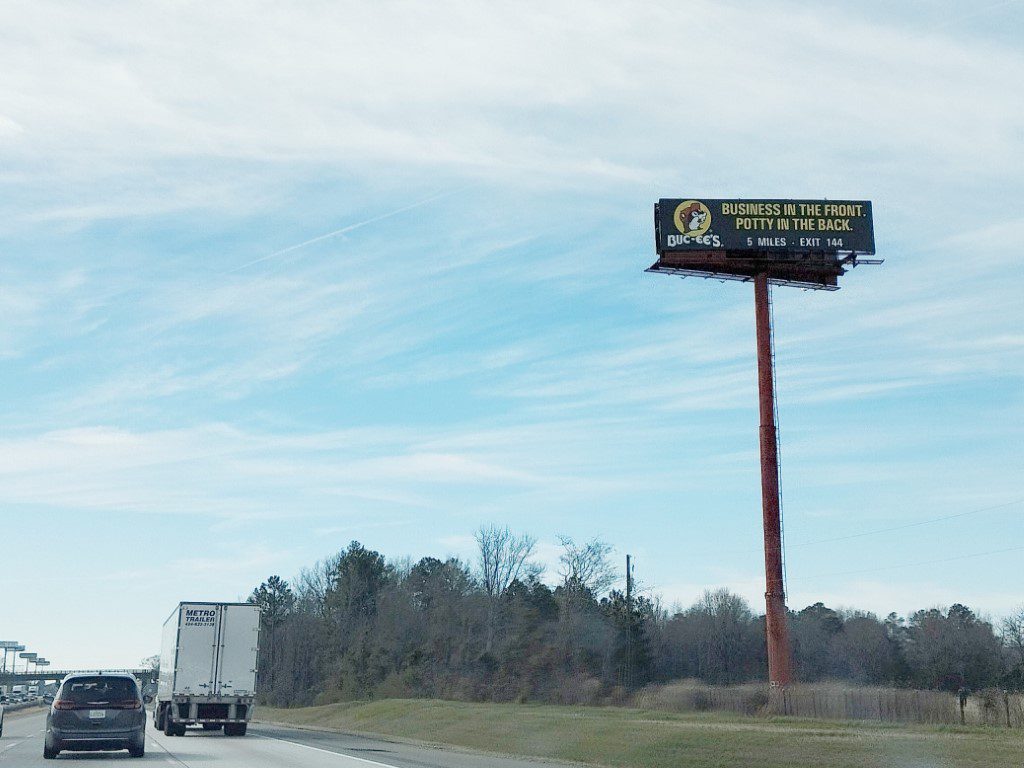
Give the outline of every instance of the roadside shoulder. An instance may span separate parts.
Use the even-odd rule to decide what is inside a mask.
[[[511,759],[551,766],[574,766],[580,768],[595,768],[597,764],[553,759],[532,755],[501,752],[467,747],[449,743],[422,740],[385,733],[372,731],[319,726],[261,719],[254,716],[253,724],[276,727],[296,731],[305,731],[371,738],[387,743],[401,744],[413,747],[470,755],[475,755]]]

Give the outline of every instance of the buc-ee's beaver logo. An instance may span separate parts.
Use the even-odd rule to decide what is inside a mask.
[[[712,216],[710,211],[704,203],[694,200],[686,200],[678,205],[673,214],[673,222],[680,235],[671,234],[667,235],[667,246],[672,247],[682,245],[702,245],[718,247],[722,244],[718,235],[708,233],[712,223]]]

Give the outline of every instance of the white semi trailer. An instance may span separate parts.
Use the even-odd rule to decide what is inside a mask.
[[[207,731],[222,728],[227,736],[244,736],[252,715],[256,688],[258,641],[261,611],[255,605],[244,603],[182,602],[170,615],[163,628],[157,696],[153,716],[155,726],[169,736],[184,736],[186,725],[200,725]]]

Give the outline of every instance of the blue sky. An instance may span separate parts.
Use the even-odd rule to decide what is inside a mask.
[[[473,554],[472,531],[492,521],[538,536],[540,559],[555,563],[557,534],[604,539],[637,559],[637,577],[667,605],[689,603],[709,586],[736,589],[760,610],[763,590],[751,286],[643,274],[653,260],[652,203],[664,196],[872,199],[880,266],[853,271],[838,292],[774,291],[789,601],[902,612],[961,601],[995,618],[1023,604],[1020,582],[1024,542],[1024,304],[1019,240],[1024,224],[1023,8],[1020,3],[782,4],[688,2],[627,9],[618,3],[488,4],[89,4],[26,2],[5,5],[0,32],[0,356],[4,386],[0,409],[0,639],[18,639],[62,667],[132,664],[157,650],[160,623],[179,599],[239,599],[272,573],[287,577],[356,539],[392,558]]]

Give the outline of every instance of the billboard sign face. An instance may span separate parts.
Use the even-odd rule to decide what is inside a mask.
[[[871,201],[793,200],[774,199],[766,200],[661,199],[655,207],[657,253],[720,252],[747,258],[757,255],[767,259],[810,255],[875,254]]]

